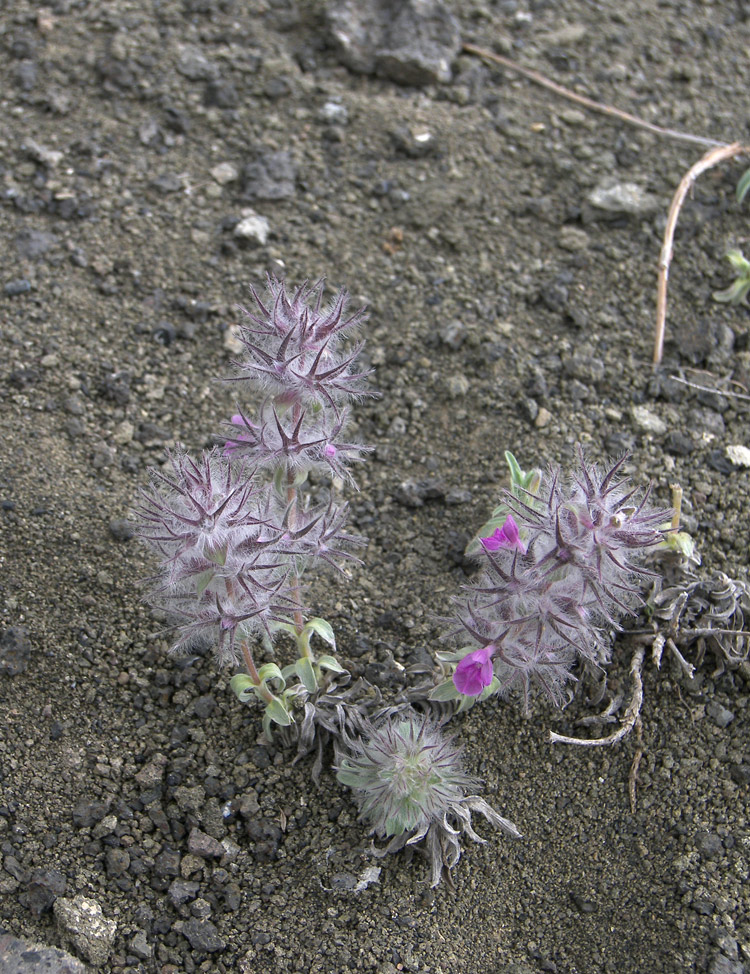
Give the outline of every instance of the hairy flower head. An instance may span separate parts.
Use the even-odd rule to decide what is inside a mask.
[[[352,789],[360,811],[360,819],[369,823],[377,837],[391,840],[380,855],[424,842],[423,851],[430,861],[433,887],[439,883],[444,870],[452,868],[461,856],[460,837],[464,833],[477,842],[484,842],[471,827],[471,811],[480,812],[493,824],[517,838],[520,834],[513,824],[500,816],[481,797],[466,794],[467,788],[476,786],[477,781],[464,772],[461,759],[462,749],[454,745],[452,737],[445,737],[435,723],[427,717],[408,712],[395,715],[377,726],[365,721],[361,737],[346,740],[348,751],[338,754],[337,778]]]
[[[363,345],[341,350],[341,340],[346,334],[355,330],[366,318],[363,309],[347,316],[348,295],[343,289],[328,304],[323,305],[323,280],[310,287],[306,282],[290,294],[283,282],[269,275],[266,295],[262,299],[253,288],[256,309],[242,311],[247,318],[240,332],[245,356],[235,363],[238,370],[235,381],[250,380],[277,402],[336,408],[345,402],[373,394],[366,383],[369,372],[357,372],[354,363]]]
[[[619,627],[618,619],[633,608],[640,598],[639,577],[652,574],[643,567],[644,556],[663,539],[659,527],[669,512],[649,506],[649,490],[639,491],[620,476],[625,457],[603,472],[588,464],[579,448],[579,465],[573,476],[566,480],[555,470],[533,495],[506,493],[504,503],[512,513],[496,534],[482,541],[485,569],[478,583],[467,587],[467,595],[460,599],[456,635],[463,640],[467,633],[477,649],[464,658],[472,662],[457,665],[455,684],[461,693],[477,688],[478,673],[472,657],[490,644],[495,647],[494,671],[503,690],[519,686],[527,699],[531,683],[540,687],[554,700],[561,703],[576,660],[587,660],[598,665],[608,662],[608,646],[601,630]]]

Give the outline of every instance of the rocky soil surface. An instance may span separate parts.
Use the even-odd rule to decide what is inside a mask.
[[[525,833],[514,842],[478,825],[488,843],[467,848],[449,884],[432,891],[420,857],[373,860],[349,794],[327,773],[315,790],[307,764],[261,739],[259,713],[238,704],[208,653],[171,659],[162,621],[140,601],[140,580],[154,568],[126,519],[147,472],[176,441],[196,450],[214,441],[235,400],[226,376],[236,344],[237,306],[269,271],[294,283],[324,277],[370,309],[366,353],[384,397],[357,407],[357,434],[375,447],[352,501],[354,527],[370,538],[364,564],[346,584],[322,577],[314,593],[319,611],[336,625],[342,658],[389,693],[404,683],[404,668],[439,648],[441,617],[471,570],[462,548],[496,501],[508,448],[526,465],[572,462],[577,441],[593,460],[632,451],[627,472],[668,505],[673,481],[685,489],[685,523],[703,555],[703,571],[748,577],[748,420],[750,374],[748,312],[711,299],[732,278],[723,253],[747,241],[748,211],[734,200],[741,160],[703,175],[681,216],[671,277],[666,354],[661,370],[650,367],[658,254],[669,201],[683,173],[705,150],[592,112],[460,49],[468,41],[512,58],[583,94],[660,124],[721,141],[747,140],[750,106],[747,9],[743,2],[458,0],[448,9],[422,2],[307,0],[18,0],[0,9],[0,565],[0,960],[6,971],[81,970],[80,962],[114,974],[218,972],[590,974],[750,971],[750,710],[746,682],[708,655],[691,681],[666,661],[644,670],[643,743],[635,812],[627,790],[636,738],[609,749],[551,746],[548,731],[579,734],[583,699],[561,714],[539,699],[525,718],[516,700],[491,702],[452,722],[489,801]],[[609,686],[627,693],[630,651],[616,650]]]

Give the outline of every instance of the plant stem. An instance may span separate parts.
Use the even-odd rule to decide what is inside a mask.
[[[299,501],[299,488],[294,486],[294,477],[292,472],[288,471],[287,501],[289,505],[289,513],[288,518],[290,530],[294,531],[296,524],[296,512]],[[294,600],[299,607],[301,603],[300,580],[297,570],[293,569],[291,593]],[[301,608],[297,607],[293,612],[295,627],[298,638],[302,635],[304,624],[304,619]],[[306,653],[303,647],[303,655],[309,655],[309,647]]]
[[[461,46],[465,52],[492,61],[520,74],[533,82],[550,90],[593,111],[613,117],[659,136],[706,146],[726,146],[726,143],[657,125],[624,111],[581,95],[553,81],[535,70],[528,68],[492,51],[484,49],[470,43],[465,43]]]
[[[249,675],[259,689],[264,701],[269,702],[273,699],[273,695],[263,683],[260,678],[247,642],[243,641],[241,644],[241,649],[244,661]]]
[[[662,360],[666,321],[667,289],[670,264],[672,259],[674,235],[680,210],[689,191],[699,176],[722,161],[733,158],[738,155],[750,153],[750,146],[739,143],[728,144],[711,149],[686,172],[676,190],[669,210],[658,268],[657,303],[656,323],[653,356],[653,366],[659,366]]]
[[[287,465],[287,502],[289,506],[288,522],[291,531],[295,531],[297,518],[297,511],[300,501],[300,488],[295,486],[295,476],[291,466]],[[293,613],[295,627],[298,638],[298,644],[304,628],[304,619],[301,607],[301,593],[300,579],[296,569],[293,569],[292,596],[298,606]],[[300,403],[295,403],[293,409],[293,418],[295,423],[299,421],[301,412]],[[303,656],[310,656],[309,646],[305,640],[305,645],[301,646]]]

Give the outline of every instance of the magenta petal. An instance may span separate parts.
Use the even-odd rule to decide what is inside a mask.
[[[519,532],[518,527],[512,515],[509,514],[506,519],[503,525],[502,531],[509,544],[515,546],[519,543]]]
[[[486,550],[491,551],[496,551],[501,548],[510,549],[516,549],[521,553],[525,555],[527,548],[520,539],[520,535],[518,527],[512,515],[509,514],[501,527],[495,530],[492,535],[486,538],[481,538],[480,541]]]
[[[494,676],[491,658],[497,648],[493,644],[489,645],[468,654],[458,663],[453,675],[453,681],[456,688],[460,693],[469,696],[478,696],[484,688],[490,685]]]
[[[480,542],[485,549],[489,551],[496,551],[503,547],[502,540],[503,536],[501,530],[499,528],[494,531],[492,535],[486,538],[480,538]]]

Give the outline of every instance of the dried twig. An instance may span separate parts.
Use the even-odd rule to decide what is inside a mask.
[[[626,112],[579,94],[553,81],[535,70],[523,66],[503,56],[469,43],[464,43],[462,47],[463,51],[501,65],[513,71],[567,99],[575,102],[593,111],[613,117],[659,136],[709,147],[724,147],[727,143],[659,126]]]
[[[642,722],[639,716],[635,722],[636,738],[636,752],[634,756],[629,775],[629,792],[631,811],[634,816],[636,812],[637,800],[637,784],[638,772],[640,764],[644,751],[642,731]]]
[[[606,737],[598,739],[592,739],[576,738],[550,732],[550,743],[565,743],[583,746],[605,746],[617,743],[631,732],[639,717],[643,699],[642,669],[645,652],[645,647],[638,647],[631,660],[630,673],[633,683],[633,692],[631,700],[624,715],[620,728],[612,734]]]
[[[743,400],[750,401],[750,395],[734,392],[720,388],[713,388],[709,386],[704,386],[686,379],[677,375],[671,375],[670,379],[697,391],[708,392],[713,392],[725,397]]]
[[[750,146],[739,143],[717,145],[709,151],[685,173],[674,195],[669,211],[659,263],[657,295],[657,308],[653,364],[657,367],[662,361],[666,319],[667,284],[670,264],[672,259],[674,235],[679,214],[687,193],[701,174],[723,161],[750,152]]]

